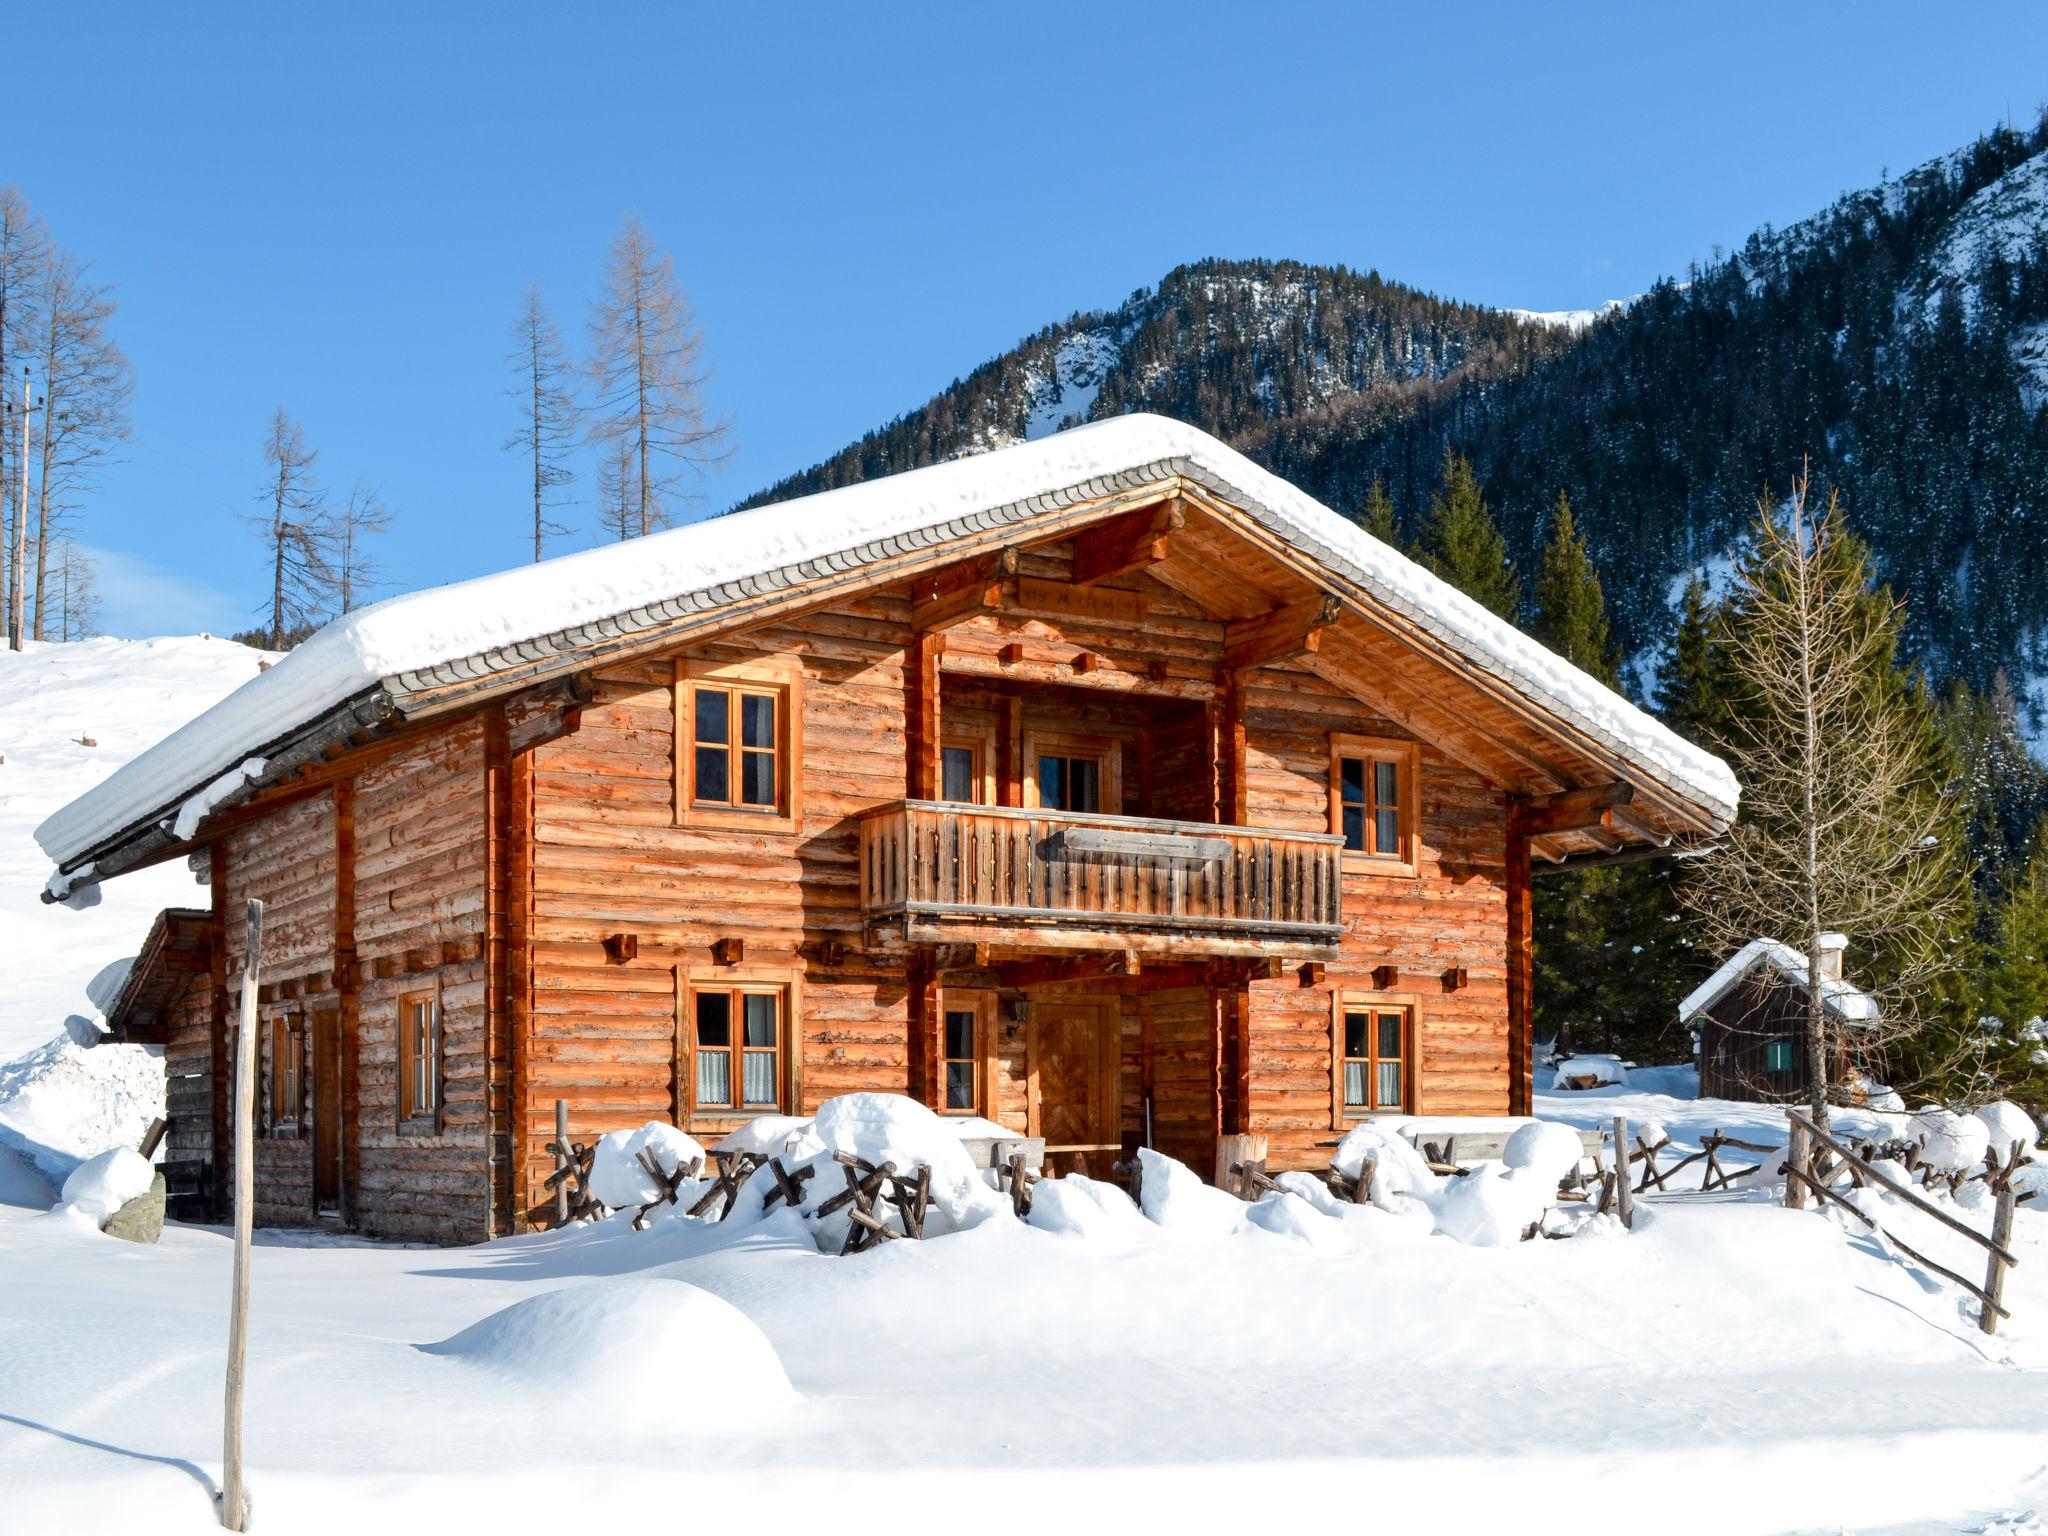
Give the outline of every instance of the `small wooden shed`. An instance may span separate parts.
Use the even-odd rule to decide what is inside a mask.
[[[1807,956],[1792,945],[1761,937],[1748,943],[1680,1004],[1681,1023],[1697,1035],[1701,1096],[1791,1103],[1809,1096],[1812,1078],[1805,1040],[1808,982]],[[1832,1074],[1840,1082],[1856,1064],[1855,1036],[1875,1023],[1879,1013],[1873,998],[1842,978],[1842,958],[1847,939],[1837,932],[1822,935],[1822,987],[1825,1006],[1840,1028],[1834,1035]]]

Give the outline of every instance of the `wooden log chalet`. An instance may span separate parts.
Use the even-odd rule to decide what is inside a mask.
[[[1347,1124],[1370,1113],[1497,1114],[1529,1109],[1531,870],[1648,856],[1709,841],[1727,828],[1738,794],[1728,769],[1340,517],[1196,429],[1141,415],[380,604],[346,617],[43,825],[54,900],[143,864],[183,857],[210,882],[206,970],[164,1027],[174,1061],[205,1064],[174,1105],[174,1136],[221,1167],[244,898],[266,901],[256,1192],[263,1222],[337,1221],[371,1233],[457,1243],[545,1223],[555,1100],[567,1100],[575,1137],[664,1118],[711,1139],[763,1111],[802,1112],[849,1090],[888,1090],[1047,1139],[1053,1165],[1098,1170],[1141,1141],[1209,1170],[1220,1135],[1265,1133],[1272,1167],[1321,1165]]]

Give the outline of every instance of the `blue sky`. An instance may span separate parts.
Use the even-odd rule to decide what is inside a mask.
[[[367,477],[400,514],[384,555],[398,586],[421,587],[519,562],[523,492],[502,355],[522,290],[536,281],[575,342],[610,239],[629,208],[674,255],[707,339],[713,406],[733,421],[737,453],[703,492],[708,512],[832,451],[1050,320],[1119,301],[1178,263],[1210,254],[1343,262],[1467,300],[1551,310],[1628,295],[1722,246],[1962,143],[2008,115],[2029,121],[2048,89],[2048,7],[1253,7],[1086,6],[835,7],[499,6],[38,7],[12,16],[0,171],[120,296],[117,332],[138,370],[133,439],[88,510],[81,538],[102,555],[107,627],[123,634],[237,628],[250,620],[263,587],[260,552],[232,515],[252,502],[266,417],[280,403],[301,419],[332,493]]]

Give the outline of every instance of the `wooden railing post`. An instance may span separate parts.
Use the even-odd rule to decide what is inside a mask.
[[[1785,1204],[1790,1209],[1804,1209],[1806,1204],[1806,1188],[1804,1179],[1799,1176],[1807,1174],[1809,1167],[1808,1139],[1804,1125],[1798,1118],[1788,1113],[1789,1140],[1786,1152],[1787,1170]]]
[[[1985,1287],[1985,1298],[1980,1308],[1980,1330],[1986,1334],[1995,1334],[1999,1315],[2002,1310],[2004,1282],[2007,1265],[1999,1250],[2010,1248],[2017,1203],[2017,1193],[2010,1173],[2001,1182],[1996,1204],[1991,1239],[1994,1249],[1989,1255]]]
[[[1619,1217],[1626,1229],[1632,1229],[1633,1217],[1633,1196],[1628,1119],[1624,1116],[1614,1116],[1613,1131],[1618,1173],[1617,1192]]]

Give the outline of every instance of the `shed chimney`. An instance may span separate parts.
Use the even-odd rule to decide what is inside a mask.
[[[1843,953],[1848,942],[1846,936],[1838,932],[1825,932],[1820,937],[1820,967],[1822,976],[1827,979],[1840,980],[1843,974]]]

